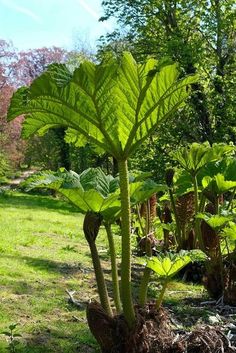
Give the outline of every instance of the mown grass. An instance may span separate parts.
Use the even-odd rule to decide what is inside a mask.
[[[82,235],[82,223],[83,217],[73,207],[62,201],[47,197],[28,195],[17,193],[6,193],[0,196],[0,233],[1,237],[0,246],[0,331],[6,330],[10,324],[15,322],[19,323],[17,331],[23,335],[22,344],[18,349],[19,352],[45,353],[50,352],[97,352],[97,346],[87,327],[85,317],[85,311],[80,311],[68,303],[66,289],[78,291],[79,299],[82,303],[90,298],[97,298],[91,268],[91,261],[87,244]],[[2,335],[0,343],[0,352],[4,352],[8,344]],[[103,248],[103,235],[101,235],[101,248]]]
[[[82,231],[83,216],[78,213],[74,207],[63,201],[52,197],[24,194],[16,192],[5,192],[0,195],[0,233],[1,237],[0,246],[0,331],[6,331],[11,323],[19,323],[16,331],[22,334],[21,343],[17,348],[19,353],[50,353],[99,352],[98,347],[87,326],[85,311],[86,302],[90,299],[97,299],[96,289],[89,250]],[[202,287],[175,282],[170,286],[165,300],[165,304],[175,309],[177,313],[182,310],[184,316],[183,301],[189,296],[197,298],[202,295]],[[105,234],[102,230],[97,241],[104,267],[109,271],[109,266],[106,262],[108,252]],[[84,306],[82,311],[68,303],[66,289],[76,291],[76,297]],[[5,335],[0,335],[0,352],[5,352],[8,345]],[[116,235],[116,241],[119,249],[120,237]],[[150,289],[150,294],[155,296],[155,290]]]

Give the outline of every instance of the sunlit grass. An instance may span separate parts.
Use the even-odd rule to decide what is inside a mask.
[[[77,291],[79,300],[85,301],[92,297],[97,298],[91,267],[91,261],[88,247],[82,233],[82,225],[83,217],[73,207],[62,201],[43,196],[25,195],[18,193],[9,193],[0,196],[0,233],[1,237],[0,250],[0,331],[6,330],[11,323],[19,322],[18,330],[23,336],[22,345],[18,347],[19,352],[45,353],[50,352],[87,352],[89,346],[91,352],[96,352],[96,344],[87,327],[85,316],[85,311],[79,311],[67,302],[66,289]],[[8,344],[3,334],[0,343],[0,352],[4,352]]]

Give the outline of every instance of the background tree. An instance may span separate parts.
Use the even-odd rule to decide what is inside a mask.
[[[20,139],[20,129],[22,118],[19,118],[15,121],[8,125],[6,121],[6,116],[7,110],[12,94],[14,90],[14,81],[15,83],[14,75],[17,65],[17,57],[16,52],[14,48],[11,43],[0,39],[0,143],[1,165],[1,169],[2,177],[10,171],[11,167],[18,167],[22,160],[23,159],[25,142]]]
[[[60,167],[64,167],[69,170],[70,168],[70,157],[69,148],[64,139],[64,128],[59,128],[52,131],[42,138],[38,137],[34,138],[28,142],[28,144],[25,155],[26,161],[30,166],[33,163],[55,170]],[[15,72],[15,76],[17,80],[17,87],[28,85],[37,77],[45,71],[48,66],[53,63],[63,63],[67,61],[68,57],[68,52],[61,48],[56,47],[48,48],[46,47],[27,51],[23,51],[18,54],[18,59],[17,68]]]
[[[85,154],[76,147],[71,147],[64,141],[64,129],[60,128],[50,131],[43,137],[36,136],[27,142],[20,140],[21,123],[24,117],[20,118],[8,125],[5,118],[11,96],[16,88],[30,84],[36,77],[46,70],[47,66],[53,63],[67,63],[68,67],[72,70],[80,64],[86,57],[86,53],[81,51],[81,54],[75,50],[70,52],[58,47],[46,48],[42,48],[25,51],[17,51],[10,42],[0,40],[0,145],[1,159],[6,161],[2,165],[7,166],[6,173],[9,169],[10,165],[15,169],[19,168],[23,161],[29,166],[33,165],[56,170],[60,167],[64,167],[69,170],[73,164],[74,169],[81,171],[87,168],[91,160],[95,159],[93,166],[99,165],[99,157],[93,152],[91,148],[86,148],[87,152]]]
[[[172,60],[179,62],[183,73],[193,73],[198,72],[201,80],[195,84],[189,103],[184,110],[161,128],[161,141],[152,147],[154,156],[158,158],[156,151],[160,147],[164,150],[168,150],[182,144],[183,145],[187,142],[202,142],[207,140],[211,143],[218,141],[235,141],[236,137],[235,132],[236,121],[234,113],[233,92],[235,85],[235,9],[233,1],[223,0],[199,1],[169,0],[164,2],[159,0],[137,0],[133,1],[125,0],[103,1],[104,15],[100,20],[105,20],[111,17],[116,17],[119,28],[107,36],[107,40],[103,39],[99,54],[102,55],[106,49],[113,50],[118,54],[117,48],[120,43],[129,47],[135,57],[141,60],[148,56],[154,56],[161,61]],[[153,162],[149,164],[144,158],[144,168],[154,169]],[[159,159],[158,164],[156,158],[156,165],[163,166],[163,161]],[[164,152],[164,159],[168,158]]]

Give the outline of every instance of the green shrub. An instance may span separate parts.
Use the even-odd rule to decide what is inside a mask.
[[[3,183],[5,183],[7,180],[7,176],[8,178],[11,172],[11,167],[7,157],[5,153],[0,151],[0,184]]]

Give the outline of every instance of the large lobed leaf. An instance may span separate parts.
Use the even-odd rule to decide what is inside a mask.
[[[220,174],[217,174],[213,177],[207,176],[202,179],[202,185],[207,196],[208,194],[216,197],[220,195],[225,194],[224,193],[236,188],[236,181],[229,180],[225,180],[225,176],[224,175],[219,173]]]
[[[174,276],[176,274],[184,267],[189,263],[192,261],[199,260],[204,258],[205,260],[205,255],[200,251],[192,250],[194,251],[182,251],[178,253],[172,254],[174,253],[168,253],[161,255],[157,257],[152,257],[146,260],[146,266],[151,269],[156,273],[160,280],[167,280]]]
[[[131,204],[135,205],[136,204],[142,203],[147,200],[155,193],[162,191],[162,192],[166,190],[168,188],[164,185],[155,183],[152,179],[147,179],[143,181],[135,181],[131,183],[130,184],[130,194]]]
[[[43,133],[52,127],[63,126],[70,129],[67,139],[77,141],[82,136],[119,159],[128,157],[147,136],[154,131],[161,122],[183,105],[184,102],[189,95],[189,86],[196,81],[196,77],[191,76],[178,80],[178,71],[176,65],[169,65],[157,70],[157,60],[151,59],[141,65],[136,62],[130,53],[125,53],[121,59],[110,58],[100,64],[95,64],[91,62],[84,62],[75,70],[73,75],[67,70],[65,65],[54,65],[33,82],[30,88],[21,88],[13,96],[8,113],[8,120],[13,119],[19,115],[26,114],[22,136],[26,138],[35,133]]]
[[[233,219],[233,216],[231,215],[214,215],[207,213],[199,213],[196,215],[196,219],[197,218],[204,220],[212,229],[217,230],[221,229],[223,227]]]
[[[236,172],[235,174],[236,166],[236,159],[232,156],[226,154],[221,160],[219,159],[206,164],[201,170],[198,174],[199,185],[201,183],[202,183],[203,178],[207,176],[212,178],[218,174],[220,174],[224,175],[225,180],[232,181],[236,181]],[[235,148],[234,146],[230,146],[228,147],[236,149]],[[220,159],[221,155],[219,155]]]
[[[189,146],[181,148],[172,154],[173,159],[177,161],[181,166],[183,168],[192,175],[194,176],[204,167],[208,164],[214,161],[219,161],[224,155],[233,151],[235,147],[230,145],[226,145],[222,143],[220,144],[213,144],[212,146],[207,142],[203,143],[193,143]]]
[[[101,213],[104,219],[108,221],[112,221],[120,216],[120,206],[119,179],[106,174],[99,168],[89,168],[80,174],[62,169],[57,172],[47,171],[41,172],[30,177],[22,184],[28,191],[35,188],[46,188],[55,190],[63,195],[78,208],[83,213],[90,211]],[[156,192],[161,190],[165,187],[156,183],[149,179],[142,181],[135,181],[135,179],[130,185],[131,205],[143,202]]]
[[[34,175],[26,180],[23,185],[29,190],[35,188],[46,188],[55,190],[63,195],[78,208],[82,213],[86,213],[88,211],[100,212],[104,217],[110,219],[116,215],[116,213],[120,211],[119,193],[117,192],[119,185],[117,179],[110,176],[106,176],[100,168],[89,168],[79,175],[72,171],[63,170],[56,172],[47,171]]]
[[[228,221],[228,226],[224,228],[221,234],[223,236],[231,240],[231,241],[235,241],[236,239],[236,225],[235,223],[230,221],[229,223]]]

